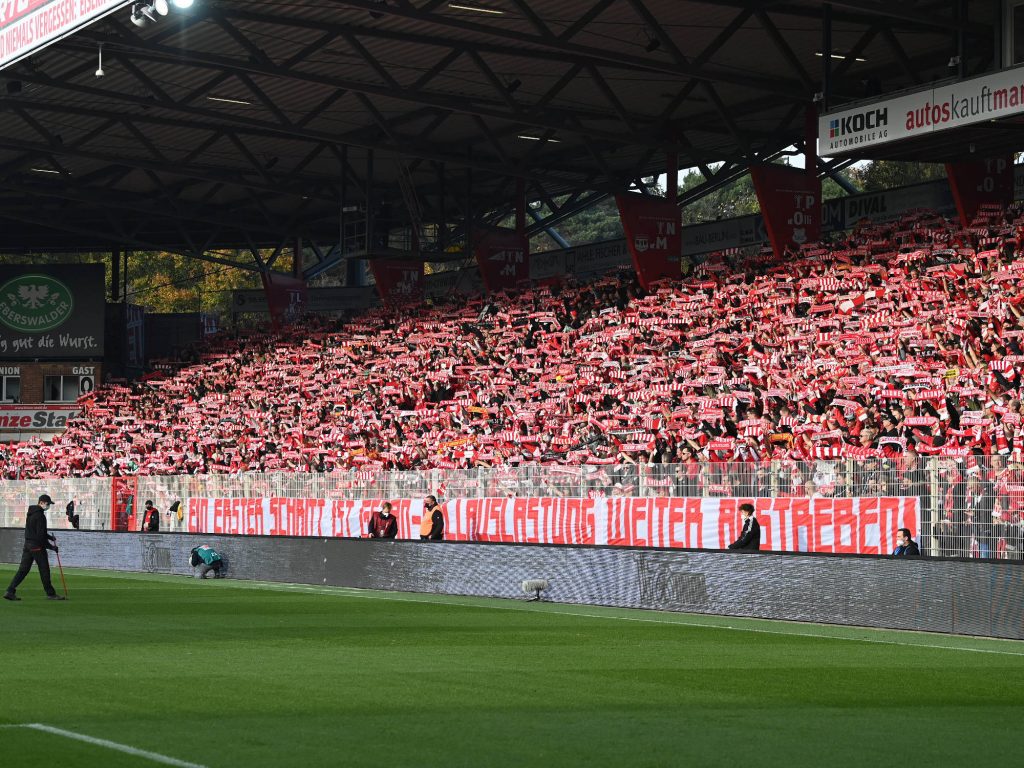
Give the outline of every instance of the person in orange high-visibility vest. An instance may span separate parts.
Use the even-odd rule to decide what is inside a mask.
[[[437,501],[435,496],[431,495],[424,500],[424,509],[421,518],[420,540],[443,540],[444,536],[444,516],[440,506]]]

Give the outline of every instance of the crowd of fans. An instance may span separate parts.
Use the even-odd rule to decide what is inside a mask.
[[[684,465],[650,475],[682,492],[728,493],[737,463],[749,467],[744,484],[764,482],[766,463],[857,459],[858,475],[793,476],[795,492],[840,493],[870,482],[905,489],[918,462],[933,455],[947,461],[960,486],[974,476],[1015,499],[1024,489],[1024,416],[1020,396],[1024,340],[1024,261],[1017,260],[1021,233],[1016,213],[990,209],[968,230],[922,212],[886,226],[864,227],[842,242],[807,248],[780,263],[766,254],[711,259],[686,278],[642,290],[631,276],[620,275],[582,286],[568,281],[496,297],[396,311],[378,308],[343,324],[309,318],[278,333],[254,332],[221,336],[189,361],[178,361],[169,373],[131,384],[106,386],[82,400],[83,411],[53,443],[20,443],[0,450],[0,473],[7,478],[284,471],[305,472],[541,465],[643,468]],[[1005,457],[995,465],[974,460],[978,456]]]

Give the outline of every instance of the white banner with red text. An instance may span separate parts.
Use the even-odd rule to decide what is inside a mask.
[[[108,13],[128,4],[128,0],[0,0],[0,69],[58,40]]]
[[[906,527],[916,536],[920,527],[918,498],[772,498],[762,499],[651,497],[569,498],[531,497],[456,499],[443,503],[446,539],[459,541],[709,549],[724,549],[739,536],[741,525],[739,505],[748,501],[755,505],[755,514],[761,526],[761,549],[771,551],[864,554],[888,554],[896,547],[895,531]],[[189,533],[334,537],[358,537],[366,533],[371,514],[389,500],[398,520],[399,538],[418,539],[423,505],[422,499],[371,499],[273,498],[192,498],[187,501]]]

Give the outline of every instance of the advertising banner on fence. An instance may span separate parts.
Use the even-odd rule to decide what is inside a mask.
[[[917,498],[785,498],[763,499],[654,497],[572,498],[532,497],[460,499],[443,503],[447,540],[487,542],[600,545],[671,548],[724,549],[739,536],[741,525],[739,505],[745,501],[754,502],[762,533],[761,549],[774,551],[867,554],[889,554],[895,547],[894,532],[902,526],[919,531],[919,510]],[[188,531],[197,533],[342,537],[357,537],[366,532],[371,513],[390,500],[399,525],[399,538],[418,539],[423,503],[420,499],[369,499],[361,500],[266,498],[193,498],[188,500]]]
[[[689,256],[750,246],[760,244],[769,240],[763,216],[759,213],[746,216],[687,226],[682,229],[683,252]]]
[[[862,221],[881,222],[894,220],[911,210],[923,209],[932,210],[942,214],[952,213],[955,209],[949,183],[945,180],[936,180],[897,188],[830,199],[823,202],[823,231],[827,232],[852,228]]]
[[[72,358],[83,359],[103,356],[104,350],[105,300],[105,270],[103,264],[35,266],[0,266],[0,360]]]
[[[476,266],[462,269],[457,269],[434,272],[425,276],[425,297],[430,298],[449,298],[455,296],[481,296],[485,291],[480,271]]]
[[[652,283],[663,278],[677,279],[681,273],[681,212],[676,204],[661,198],[646,197],[638,194],[622,194],[616,196],[626,240],[640,284],[646,288]]]

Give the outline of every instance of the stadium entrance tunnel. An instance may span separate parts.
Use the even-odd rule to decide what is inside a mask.
[[[1024,640],[1024,571],[1017,563],[802,554],[712,552],[601,547],[394,541],[383,542],[334,538],[268,537],[172,534],[152,535],[68,530],[60,535],[64,566],[190,575],[189,552],[200,543],[214,547],[230,561],[229,578],[379,590],[522,599],[521,582],[541,576],[550,582],[545,598],[561,603],[647,609],[1008,638]],[[18,562],[24,540],[21,529],[0,529],[0,562]]]

